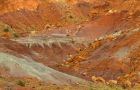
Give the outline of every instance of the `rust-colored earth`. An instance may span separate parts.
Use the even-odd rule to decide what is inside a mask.
[[[140,82],[140,78],[139,74],[140,70],[140,52],[139,54],[140,46],[140,5],[139,7],[140,1],[138,0],[1,0],[0,3],[0,43],[0,66],[1,70],[0,73],[2,84],[2,88],[7,87],[7,78],[11,81],[13,80],[14,85],[13,89],[22,90],[22,86],[18,85],[15,85],[17,81],[16,79],[20,79],[27,83],[28,78],[33,79],[30,81],[34,86],[30,85],[24,86],[23,90],[46,90],[46,84],[51,83],[58,85],[62,85],[65,83],[68,85],[74,85],[78,83],[87,85],[91,80],[92,82],[91,76],[102,77],[107,84],[108,80],[115,80],[119,82],[120,79],[128,81],[133,85],[126,85],[118,83],[121,86],[125,88],[130,86],[131,88]],[[37,89],[41,86],[38,86],[39,82],[43,83],[42,89]],[[50,90],[62,90],[63,86]],[[72,90],[76,90],[75,88],[79,88],[77,90],[85,90],[75,86]],[[134,76],[132,78],[131,76],[134,72]]]

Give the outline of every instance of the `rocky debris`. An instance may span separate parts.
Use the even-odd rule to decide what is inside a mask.
[[[114,86],[119,85],[123,87],[124,88],[130,88],[135,86],[136,85],[140,86],[137,84],[140,82],[135,82],[134,86],[132,83],[134,82],[132,82],[134,78],[135,79],[134,77],[136,76],[136,73],[129,73],[131,74],[127,74],[123,76],[118,77],[117,80],[107,80],[109,81],[106,80],[102,77],[100,77],[92,76],[91,79],[93,82],[105,84],[110,86]]]
[[[117,81],[115,80],[109,80],[107,83],[107,85],[113,86],[117,85]]]
[[[95,47],[91,47],[81,48],[77,55],[72,55],[71,59],[67,60],[66,59],[63,66],[61,67],[66,68],[67,68],[66,70],[71,70],[71,72],[75,72],[77,74],[82,76],[83,77],[88,79],[89,76],[95,76],[104,78],[106,81],[107,84],[108,80],[112,80],[112,79],[117,81],[117,85],[123,86],[124,84],[124,87],[132,87],[134,84],[133,80],[132,82],[131,80],[125,81],[128,83],[128,86],[125,82],[120,83],[117,79],[117,77],[122,75],[131,71],[129,65],[129,61],[127,60],[127,56],[124,56],[119,59],[113,56],[109,56],[116,54],[114,53],[120,49],[118,48],[122,49],[122,47],[125,47],[130,45],[134,45],[133,47],[136,47],[135,44],[133,44],[137,42],[136,46],[137,44],[138,46],[139,28],[133,29],[134,28],[120,31],[119,31],[115,33],[108,35],[104,36],[104,38],[102,39],[96,40],[96,45],[98,41],[99,42],[102,42],[101,47],[98,47],[94,52]],[[106,59],[103,59],[102,56],[107,56]],[[107,46],[111,44],[109,43],[112,43],[111,46]],[[84,73],[87,73],[87,75],[82,74]],[[95,42],[91,45],[91,46],[95,44]],[[113,46],[117,44],[119,46]],[[131,82],[131,85],[131,86],[129,84],[130,84],[129,81]],[[121,39],[121,44],[120,42]],[[130,49],[133,50],[132,48]],[[128,63],[126,63],[127,61]],[[64,71],[66,72],[68,71]],[[90,44],[89,45],[90,47]],[[87,49],[88,48],[90,49]],[[102,53],[103,52],[105,53]],[[108,53],[109,52],[111,53]],[[69,61],[70,60],[72,61]],[[135,79],[134,80],[135,82]]]
[[[129,88],[132,87],[132,83],[128,80],[123,80],[122,82],[118,82],[118,84],[125,88]]]
[[[77,55],[73,56],[74,57],[69,60],[65,60],[67,61],[67,64],[75,63],[76,61],[76,63],[79,62],[79,63],[86,60],[90,55],[90,53],[94,52],[94,51],[104,44],[105,44],[105,42],[111,41],[115,40],[121,36],[122,36],[129,33],[135,32],[139,32],[139,28],[136,29],[123,31],[119,31],[109,35],[103,36],[105,37],[100,37],[91,43],[90,44],[87,48],[84,48],[80,51],[79,52]]]
[[[98,77],[92,76],[92,81],[95,82],[100,82],[104,84],[106,83],[104,79],[102,77]]]
[[[107,14],[110,14],[117,13],[117,10],[109,10]]]

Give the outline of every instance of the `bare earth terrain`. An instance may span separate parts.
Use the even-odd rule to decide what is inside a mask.
[[[0,0],[0,70],[0,90],[140,90],[140,0]]]

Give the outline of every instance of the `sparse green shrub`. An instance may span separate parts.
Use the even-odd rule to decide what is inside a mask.
[[[11,31],[7,28],[6,28],[2,31],[7,32]]]
[[[17,85],[24,87],[25,86],[25,82],[24,82],[20,80],[17,82]]]
[[[16,38],[20,37],[15,33],[13,33],[13,37]]]

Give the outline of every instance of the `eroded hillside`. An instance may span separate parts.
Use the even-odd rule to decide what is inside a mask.
[[[140,1],[138,0],[1,0],[0,3],[0,58],[0,74],[2,83],[0,85],[2,88],[8,88],[9,83],[6,81],[9,80],[10,82],[10,88],[17,89],[41,90],[45,88],[49,88],[45,85],[50,85],[51,90],[62,90],[66,88],[73,90],[87,90],[87,88],[99,88],[103,88],[103,90],[106,88],[114,90],[126,88],[129,89],[139,88],[140,76],[139,77],[140,67],[139,55],[140,39],[139,41],[140,35],[140,5],[139,7]],[[112,82],[115,87],[109,87]]]

